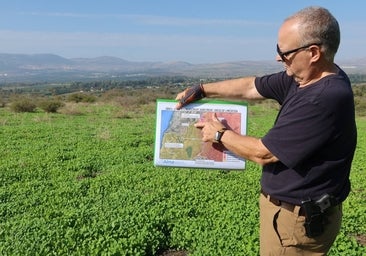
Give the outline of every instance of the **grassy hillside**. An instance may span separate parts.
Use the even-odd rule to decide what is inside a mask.
[[[258,231],[258,207],[260,167],[249,162],[245,171],[229,171],[154,167],[152,163],[155,125],[154,103],[148,103],[132,108],[115,102],[103,103],[72,103],[68,102],[56,113],[46,113],[38,109],[32,113],[21,113],[11,112],[8,107],[0,108],[0,144],[2,149],[0,159],[0,250],[3,255],[160,255],[165,251],[174,249],[190,255],[258,255],[259,248]],[[366,217],[365,165],[366,147],[366,118],[358,118],[359,141],[351,176],[353,189],[344,206],[344,222],[341,232],[330,255],[365,255]],[[249,134],[261,137],[272,124],[276,111],[271,103],[249,107]]]

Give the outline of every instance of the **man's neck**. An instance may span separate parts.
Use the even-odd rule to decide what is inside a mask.
[[[336,74],[338,73],[338,69],[336,65],[333,63],[327,63],[323,65],[319,65],[319,64],[315,67],[313,68],[309,75],[309,78],[305,81],[307,82],[300,83],[299,87],[302,88],[312,84],[327,76]]]

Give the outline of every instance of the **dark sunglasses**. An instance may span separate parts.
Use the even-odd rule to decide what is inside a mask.
[[[319,46],[322,44],[318,43],[313,43],[306,45],[295,49],[283,52],[282,53],[277,43],[277,52],[283,62],[286,62],[284,61],[289,60],[285,57],[289,54],[294,53],[303,49],[305,49],[313,45],[317,45]]]

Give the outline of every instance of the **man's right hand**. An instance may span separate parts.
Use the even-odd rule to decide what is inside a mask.
[[[176,106],[176,109],[180,109],[184,106],[188,105],[190,103],[201,99],[205,97],[206,97],[202,84],[198,85],[196,85],[188,88],[182,92],[177,95],[176,100],[180,100],[179,101]]]

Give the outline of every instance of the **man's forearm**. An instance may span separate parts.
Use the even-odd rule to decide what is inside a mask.
[[[204,90],[207,97],[212,98],[220,98],[243,99],[251,100],[260,99],[264,99],[258,92],[255,86],[255,77],[243,77],[245,78],[240,78],[222,81],[212,83],[204,84],[203,85]]]
[[[257,163],[261,165],[265,165],[269,163],[277,162],[278,158],[273,155],[264,145],[261,140],[261,139],[249,136],[244,136],[236,133],[232,131],[228,130],[224,134],[221,139],[221,141],[226,148],[237,155],[242,157],[246,159]]]

